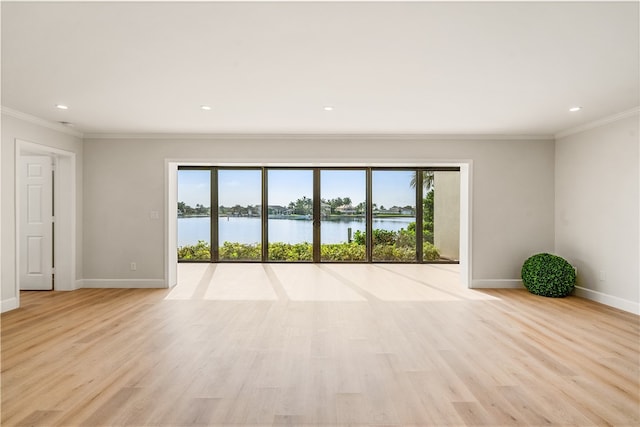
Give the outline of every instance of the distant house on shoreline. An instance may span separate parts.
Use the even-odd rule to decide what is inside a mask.
[[[415,215],[416,209],[410,206],[401,207],[397,206],[392,207],[388,209],[381,208],[379,209],[374,209],[374,213],[378,214],[382,214],[405,215]]]
[[[349,204],[347,205],[343,205],[336,208],[336,212],[337,211],[341,214],[345,214],[352,215],[356,213],[356,209],[353,205]]]

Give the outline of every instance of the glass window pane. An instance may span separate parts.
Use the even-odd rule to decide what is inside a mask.
[[[372,255],[373,261],[409,262],[416,261],[416,237],[415,228],[416,172],[400,170],[374,170],[372,174],[373,232],[373,242]]]
[[[366,174],[365,170],[321,170],[321,232],[321,261],[366,261]]]
[[[423,261],[459,261],[460,222],[460,171],[439,171],[431,172],[425,171],[423,212],[424,230]]]
[[[178,242],[178,260],[190,261],[201,260],[210,260],[211,247],[210,242],[211,223],[210,218],[210,200],[211,196],[210,185],[210,170],[189,170],[179,169],[178,174],[178,222],[177,226]]]
[[[270,169],[268,173],[268,259],[274,261],[313,261],[313,256],[312,246],[313,240],[313,170],[288,170]]]
[[[262,176],[260,170],[219,169],[218,174],[218,220],[219,260],[224,261],[261,261],[261,237],[262,233],[261,218]]]

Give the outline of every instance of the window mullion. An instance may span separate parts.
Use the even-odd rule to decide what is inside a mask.
[[[321,192],[320,183],[320,168],[313,168],[313,202],[312,207],[313,233],[312,254],[313,262],[317,263],[321,261],[321,235],[320,196]]]
[[[423,208],[424,186],[424,170],[416,170],[416,219],[415,223],[416,243],[416,258],[419,263],[423,262]]]
[[[218,203],[218,167],[210,167],[210,187],[211,193],[210,198],[211,202],[210,213],[210,234],[211,262],[219,262],[219,245],[218,238],[219,234],[218,225],[219,208]]]
[[[268,262],[268,172],[267,168],[261,168],[262,172],[262,194],[261,217],[261,254],[262,262]]]
[[[365,235],[366,239],[366,262],[373,262],[373,222],[372,187],[372,169],[367,167],[366,172],[366,222],[365,227],[366,231]]]

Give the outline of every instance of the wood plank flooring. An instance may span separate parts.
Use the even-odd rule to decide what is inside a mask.
[[[534,296],[523,290],[467,290],[457,284],[457,266],[383,265],[197,264],[179,266],[179,286],[170,290],[85,289],[72,292],[22,292],[22,308],[1,316],[1,426],[525,426],[640,426],[640,317],[575,297],[552,299]]]

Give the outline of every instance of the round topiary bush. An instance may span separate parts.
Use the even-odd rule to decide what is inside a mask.
[[[533,294],[549,297],[564,297],[574,290],[576,278],[576,273],[574,268],[564,259],[558,256],[546,253],[541,253],[532,256],[525,261],[522,268],[521,275],[524,286]]]

